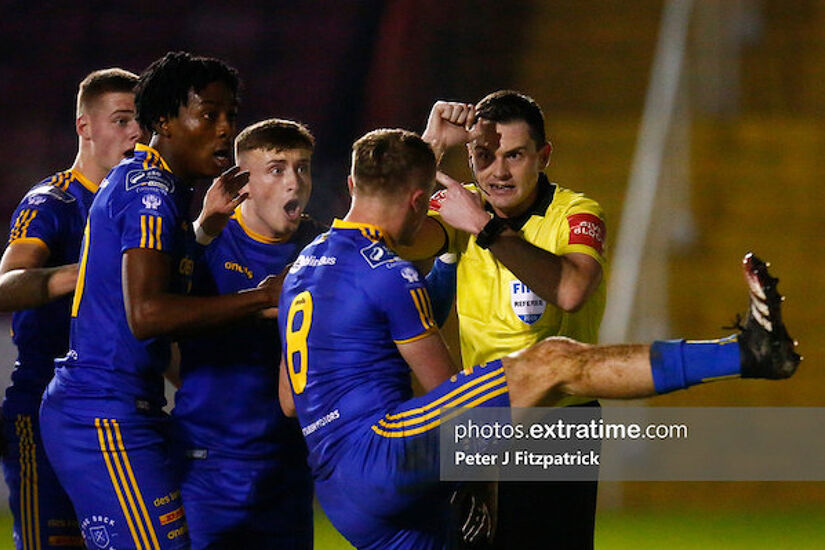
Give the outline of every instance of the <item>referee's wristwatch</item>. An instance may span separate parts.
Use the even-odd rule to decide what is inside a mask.
[[[495,216],[493,216],[476,236],[476,244],[483,249],[488,249],[499,236],[506,228],[507,226],[504,220]]]

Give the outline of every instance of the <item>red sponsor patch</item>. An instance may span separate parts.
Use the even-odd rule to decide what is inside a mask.
[[[581,213],[568,216],[567,218],[570,230],[568,244],[583,244],[591,247],[601,254],[603,250],[606,233],[604,222],[595,215],[588,213]]]
[[[159,518],[161,525],[166,525],[184,517],[184,510],[182,506],[170,512],[159,516]]]
[[[446,197],[447,191],[446,189],[442,189],[437,192],[430,197],[429,208],[435,211],[440,211],[442,203]]]

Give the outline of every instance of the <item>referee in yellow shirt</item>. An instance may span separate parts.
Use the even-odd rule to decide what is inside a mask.
[[[475,194],[455,192],[459,184],[440,172],[437,179],[447,187],[432,201],[436,210],[422,228],[411,256],[430,256],[449,251],[458,255],[456,296],[463,366],[486,363],[551,336],[567,336],[586,343],[595,343],[604,308],[605,226],[602,210],[594,200],[549,182],[543,171],[548,165],[552,148],[545,135],[543,112],[533,99],[521,93],[503,90],[488,95],[475,106],[461,103],[437,102],[432,109],[423,137],[434,149],[438,158],[450,147],[466,144],[476,183],[468,186]],[[551,548],[585,550],[593,547],[597,482],[587,482],[510,482],[499,485],[498,528],[494,547],[502,549]],[[568,398],[561,405],[598,406],[598,402],[585,398]]]

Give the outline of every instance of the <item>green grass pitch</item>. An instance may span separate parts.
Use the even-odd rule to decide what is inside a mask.
[[[795,550],[812,550],[825,548],[825,510],[804,510],[765,514],[750,512],[744,513],[733,511],[694,512],[641,510],[637,511],[600,511],[597,519],[596,550],[662,550],[703,550],[711,548],[730,550],[769,550],[791,548]],[[334,529],[319,510],[315,523],[316,532],[315,549],[320,550],[348,550],[352,548]],[[13,550],[11,514],[3,508],[0,512],[0,550]]]

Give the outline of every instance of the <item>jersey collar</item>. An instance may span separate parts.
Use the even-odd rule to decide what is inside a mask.
[[[376,225],[372,224],[348,221],[335,218],[331,227],[335,229],[358,229],[364,237],[372,241],[377,242],[383,240],[389,245],[391,244],[389,238],[383,230]]]
[[[135,146],[135,152],[142,152],[146,153],[146,160],[144,160],[144,168],[148,169],[149,165],[155,165],[160,164],[167,172],[173,173],[169,166],[157,150],[149,146],[139,143],[138,142]]]
[[[256,232],[247,226],[243,219],[241,211],[241,205],[238,205],[230,218],[236,221],[247,236],[256,241],[267,244],[278,244],[286,241],[286,239],[275,237],[270,237]]]
[[[521,229],[533,215],[544,216],[554,197],[556,187],[555,184],[550,183],[546,175],[540,171],[537,184],[538,193],[532,205],[523,213],[517,217],[509,218],[499,218],[495,213],[491,204],[485,202],[485,209],[496,217],[502,220],[512,229],[517,231]]]
[[[79,171],[75,169],[69,169],[74,179],[76,179],[81,185],[94,194],[97,192],[99,186],[90,181],[88,178]]]

